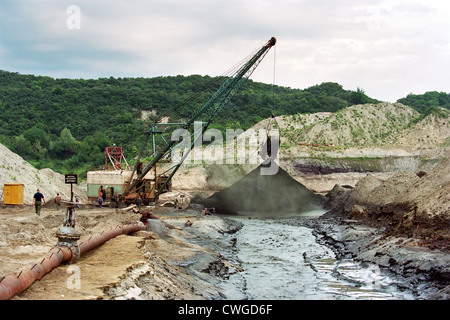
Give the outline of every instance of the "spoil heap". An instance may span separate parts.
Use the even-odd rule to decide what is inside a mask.
[[[64,175],[47,168],[39,170],[34,167],[18,155],[14,153],[2,144],[0,144],[0,200],[2,201],[1,195],[3,194],[4,184],[11,183],[18,183],[24,185],[24,192],[23,205],[31,205],[34,193],[38,187],[44,195],[48,204],[59,192],[64,200],[70,200],[71,186],[65,183]],[[81,186],[73,185],[74,193],[79,196],[82,203],[87,203],[86,191]]]
[[[450,158],[447,152],[445,158],[433,166],[416,174],[408,171],[397,173],[385,181],[380,180],[370,174],[358,182],[354,189],[347,189],[337,186],[327,195],[326,207],[331,209],[330,215],[342,216],[346,218],[356,219],[368,224],[379,228],[384,227],[390,235],[420,238],[424,244],[430,247],[437,247],[448,250],[450,243]]]
[[[315,194],[293,178],[284,170],[280,167],[278,171],[275,175],[261,175],[261,167],[258,167],[252,171],[237,182],[224,190],[217,192],[202,202],[208,207],[214,207],[218,213],[235,214],[248,212],[267,213],[298,213],[311,210],[321,205],[323,200],[322,196]]]

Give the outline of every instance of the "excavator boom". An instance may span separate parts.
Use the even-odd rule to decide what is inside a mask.
[[[201,132],[204,133],[219,111],[226,105],[237,90],[241,87],[244,82],[254,71],[269,51],[276,43],[276,38],[273,37],[264,45],[248,60],[243,63],[232,76],[228,77],[218,90],[212,96],[189,120],[182,124],[180,124],[180,128],[190,130],[194,127],[194,122],[198,121],[200,117],[207,116],[207,120],[203,122]],[[132,180],[130,184],[123,195],[125,197],[131,193],[136,193],[136,188],[143,180],[146,175],[163,159],[171,152],[177,141],[166,142],[166,146],[162,148],[146,166],[137,173],[136,179]],[[175,173],[182,164],[187,155],[186,153],[182,159],[166,172],[170,172],[168,177],[159,189],[164,191],[164,187],[168,184]],[[152,125],[148,131],[142,147],[145,148],[150,136],[158,131],[156,125]],[[137,163],[131,177],[137,172]],[[196,139],[194,133],[194,142],[191,143],[193,148]],[[142,149],[138,154],[142,154]]]

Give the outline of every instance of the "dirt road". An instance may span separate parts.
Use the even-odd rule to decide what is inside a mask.
[[[14,300],[57,300],[66,299],[70,300],[87,299],[206,299],[217,293],[218,289],[191,276],[182,268],[172,262],[185,259],[199,252],[206,252],[214,261],[214,253],[186,241],[185,237],[190,235],[182,230],[173,230],[165,229],[163,240],[155,232],[141,231],[129,236],[123,235],[115,238],[81,256],[78,262],[72,265],[64,264],[55,269],[20,295],[13,297]],[[25,265],[34,263],[43,257],[57,242],[56,233],[62,225],[64,213],[51,206],[44,207],[39,218],[30,205],[22,207],[4,207],[0,209],[0,276],[14,273]],[[140,223],[140,215],[129,211],[88,206],[76,211],[76,229],[82,234],[82,238],[89,235],[100,233],[118,225]],[[182,227],[187,220],[195,221],[202,218],[194,211],[178,211],[166,208],[153,208],[152,212],[164,219],[169,219],[171,223]],[[145,285],[135,286],[135,282],[145,282]]]

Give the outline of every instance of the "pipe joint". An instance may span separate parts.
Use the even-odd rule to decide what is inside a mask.
[[[56,246],[59,247],[65,246],[69,248],[70,249],[72,254],[70,260],[69,258],[69,263],[76,263],[78,260],[80,256],[80,249],[77,242],[80,238],[81,234],[77,232],[75,228],[68,226],[63,226],[58,232],[57,234],[56,234],[58,238],[58,242]]]
[[[58,241],[57,246],[58,247],[67,247],[71,252],[71,258],[67,261],[71,264],[75,263],[79,260],[80,256],[80,249],[78,245],[71,242]]]

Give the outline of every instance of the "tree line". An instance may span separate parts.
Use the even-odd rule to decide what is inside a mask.
[[[75,172],[81,174],[93,168],[102,166],[104,162],[104,147],[115,145],[122,146],[127,159],[135,158],[142,135],[148,128],[148,124],[164,117],[171,122],[185,121],[204,105],[223,82],[225,78],[195,75],[146,78],[56,79],[44,76],[26,75],[0,70],[0,142],[38,168],[49,167],[56,171],[63,173]],[[265,84],[248,80],[226,107],[219,112],[210,128],[216,128],[224,132],[226,128],[245,130],[262,120],[273,115],[289,115],[301,113],[334,112],[354,104],[375,103],[379,101],[369,97],[358,87],[356,91],[346,90],[337,83],[327,82],[303,90]]]
[[[397,102],[407,105],[413,108],[419,112],[419,113],[424,114],[429,113],[431,109],[428,108],[443,107],[441,108],[450,109],[450,93],[439,92],[435,91],[431,91],[421,95],[411,94],[407,95],[407,97],[399,99]]]

